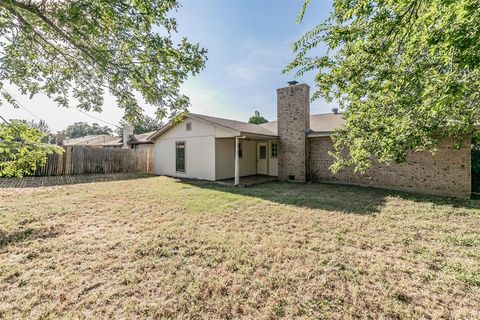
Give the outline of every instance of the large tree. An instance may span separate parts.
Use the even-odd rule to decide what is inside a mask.
[[[294,46],[297,56],[285,71],[296,70],[297,76],[312,71],[316,72],[316,91],[312,98],[325,97],[328,101],[335,100],[343,107],[346,125],[334,135],[336,151],[333,155],[336,160],[332,167],[334,171],[350,166],[363,172],[371,166],[374,159],[386,163],[405,161],[409,151],[429,150],[433,152],[440,141],[448,137],[461,139],[470,135],[474,130],[480,119],[480,1],[474,0],[334,0],[332,13],[329,18],[305,34]],[[299,16],[300,22],[308,5],[308,0]]]
[[[96,123],[91,124],[84,122],[76,122],[73,124],[68,126],[63,132],[66,138],[72,139],[86,136],[91,135],[97,135],[106,134],[111,135],[113,132],[111,128],[107,126],[101,126]]]
[[[207,51],[185,39],[173,41],[176,30],[176,21],[171,13],[180,7],[176,0],[145,0],[141,1],[121,0],[0,0],[0,26],[1,48],[0,89],[8,82],[18,87],[22,93],[32,96],[43,92],[63,107],[73,106],[85,110],[101,111],[104,93],[108,92],[116,98],[118,106],[124,109],[126,119],[132,121],[140,117],[142,110],[138,101],[139,96],[148,104],[156,106],[160,118],[168,113],[176,115],[185,111],[189,103],[188,98],[179,92],[180,85],[185,81],[188,75],[198,73],[204,66]],[[2,94],[9,103],[14,99],[4,89]]]
[[[198,73],[203,69],[206,58],[206,50],[184,38],[175,42],[176,21],[172,14],[180,6],[176,0],[144,0],[140,1],[122,0],[0,0],[0,98],[0,104],[6,102],[19,107],[15,99],[5,88],[6,83],[14,84],[22,93],[32,97],[40,93],[45,94],[62,107],[74,107],[85,110],[101,111],[104,94],[108,92],[116,98],[117,105],[124,110],[124,118],[132,123],[141,117],[143,110],[138,101],[141,97],[144,102],[157,107],[157,116],[161,118],[168,114],[174,117],[184,112],[189,104],[188,98],[180,93],[179,88],[189,75]],[[14,143],[9,143],[8,148],[22,147],[22,150],[9,150],[29,162],[32,157],[43,157],[35,160],[44,161],[46,153],[27,147],[37,144],[28,142],[29,136],[23,133],[29,130],[13,130],[7,134],[18,134]],[[21,175],[31,165],[16,168]],[[10,165],[21,164],[23,159],[17,158]],[[13,128],[8,124],[8,130]]]

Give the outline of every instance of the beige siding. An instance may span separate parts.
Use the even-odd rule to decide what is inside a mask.
[[[471,174],[470,170],[471,154],[469,141],[465,141],[464,148],[458,149],[453,147],[453,141],[446,141],[440,145],[435,156],[427,152],[411,153],[406,163],[389,165],[376,165],[364,175],[353,173],[351,169],[343,171],[334,175],[330,172],[329,167],[333,161],[327,152],[333,150],[332,141],[329,137],[309,139],[310,165],[312,180],[327,181],[349,184],[372,186],[384,188],[432,194],[467,197],[471,195]]]
[[[235,163],[234,153],[235,139],[216,139],[215,146],[216,180],[228,179],[234,177]],[[240,176],[246,176],[256,174],[256,145],[255,141],[243,141],[243,157],[239,160],[240,170]]]
[[[215,127],[204,122],[191,119],[188,120],[171,129],[156,140],[155,147],[155,174],[164,175],[179,177],[193,178],[209,180],[215,180]],[[176,172],[175,163],[175,141],[185,141],[186,145],[185,147],[186,167],[185,173],[180,172]],[[186,123],[192,122],[192,131],[186,131]]]

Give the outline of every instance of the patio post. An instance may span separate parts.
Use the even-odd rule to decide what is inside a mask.
[[[235,137],[235,171],[234,186],[238,186],[239,184],[239,137]]]

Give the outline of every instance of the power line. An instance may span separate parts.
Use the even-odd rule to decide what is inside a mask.
[[[117,125],[106,121],[89,114],[85,112],[84,111],[77,108],[73,108],[76,110],[80,112],[85,115],[102,122],[109,125],[119,128],[122,128]]]
[[[11,94],[7,91],[5,90],[7,89],[2,88],[2,90],[12,98],[18,105],[19,106],[31,115],[38,120],[42,121],[46,121],[37,116],[27,108],[21,103]],[[60,130],[58,130],[52,126],[47,124],[53,130],[58,132]]]
[[[6,93],[22,108],[36,119],[45,121],[45,120],[40,118],[28,109],[16,99],[16,98],[3,88],[1,89]],[[114,124],[94,116],[87,113],[77,108],[73,107],[73,109],[74,109],[89,117],[90,117],[96,120],[115,127],[120,128],[122,128],[115,124]],[[50,126],[54,131],[60,131],[54,128],[55,127]]]

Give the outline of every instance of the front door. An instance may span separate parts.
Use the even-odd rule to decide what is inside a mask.
[[[262,174],[267,175],[268,173],[267,145],[268,144],[263,142],[261,143],[257,143],[257,174]]]

